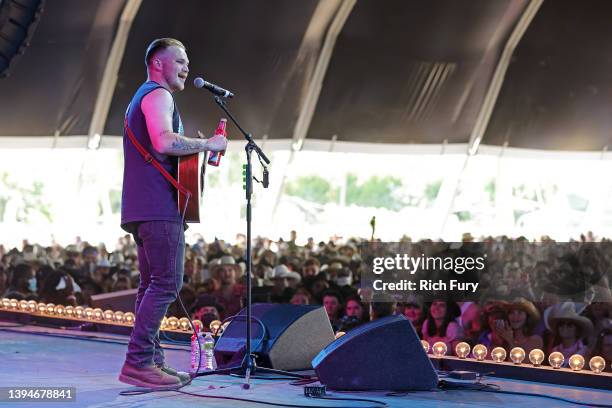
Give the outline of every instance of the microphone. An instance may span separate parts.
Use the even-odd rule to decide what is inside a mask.
[[[262,184],[264,188],[268,188],[269,184],[269,173],[268,169],[264,167],[263,174],[263,179]]]
[[[200,77],[194,78],[194,86],[197,88],[204,88],[208,90],[215,95],[220,96],[226,98],[231,98],[235,95],[233,93],[214,84],[210,83],[206,81]]]

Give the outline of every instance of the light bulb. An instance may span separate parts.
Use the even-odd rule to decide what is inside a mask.
[[[88,319],[93,319],[93,308],[89,307],[86,307],[83,312],[83,316]]]
[[[105,310],[103,314],[104,320],[109,321],[114,321],[114,312],[111,310]]]
[[[192,321],[195,327],[196,324],[200,329],[203,328],[203,323],[199,320],[195,319]],[[214,332],[213,333],[211,328],[211,333],[213,336],[216,335]],[[193,329],[192,330],[193,332]]]
[[[55,306],[57,306],[53,303],[48,303],[46,306],[46,313],[50,315],[53,315],[55,312]]]
[[[168,328],[167,323],[167,318],[168,317],[164,316],[161,321],[160,324],[160,330],[166,330]]]
[[[427,355],[428,351],[429,353],[430,347],[429,343],[425,340],[421,340],[421,343],[424,350]]]
[[[466,358],[470,352],[471,348],[469,344],[465,342],[461,342],[457,344],[455,348],[455,355],[462,359]]]
[[[479,361],[483,361],[486,357],[487,353],[488,352],[487,347],[482,344],[478,344],[476,345],[475,345],[472,351],[473,356]]]
[[[37,304],[37,311],[42,314],[44,314],[46,311],[46,304],[41,302]]]
[[[337,339],[345,335],[347,333],[343,331],[337,331],[335,335],[335,339]]]
[[[543,351],[539,349],[534,349],[530,351],[529,355],[529,359],[531,363],[535,366],[540,366],[543,361],[545,356]]]
[[[179,326],[179,319],[176,317],[173,316],[168,318],[167,322],[169,329],[174,330],[176,330]]]
[[[13,309],[17,309],[19,305],[19,303],[17,299],[10,299],[10,307]]]
[[[124,321],[128,324],[133,325],[133,324],[135,321],[135,316],[132,312],[128,312],[124,314]]]
[[[571,369],[575,371],[581,371],[585,364],[585,360],[583,356],[579,354],[573,354],[569,359],[569,365]]]
[[[24,300],[20,300],[22,301],[19,301],[19,306],[18,306],[21,311],[27,311],[28,309],[28,301]]]
[[[36,301],[32,300],[31,300],[29,301],[28,302],[28,311],[31,313],[33,313],[37,311],[38,305]]]
[[[9,309],[10,307],[10,299],[8,298],[2,298],[2,307],[6,309]]]
[[[434,356],[437,357],[443,357],[447,352],[447,347],[445,343],[440,341],[439,342],[435,342],[432,347],[432,351]]]
[[[116,322],[123,322],[124,320],[124,312],[120,311],[115,311],[114,313],[114,317],[113,317]]]
[[[74,308],[73,306],[66,306],[65,309],[65,313],[67,317],[74,317],[75,313]]]
[[[523,348],[519,347],[514,347],[510,352],[510,358],[514,364],[520,364],[524,361],[525,357],[525,352]]]
[[[605,366],[605,359],[600,356],[595,356],[591,358],[589,362],[589,366],[592,371],[596,373],[600,373],[604,370]]]
[[[80,318],[84,317],[84,307],[80,306],[78,306],[74,308],[75,316],[78,318]]]
[[[491,354],[491,358],[496,362],[503,362],[506,358],[507,353],[505,349],[501,347],[496,347],[492,350]]]
[[[98,320],[102,320],[104,316],[104,313],[102,309],[100,308],[95,308],[93,311],[93,315],[94,319]]]
[[[61,305],[57,305],[56,307],[55,305],[55,314],[59,315],[60,316],[64,316],[65,314],[65,306]]]
[[[221,326],[222,322],[218,320],[214,320],[210,323],[209,327],[212,333],[215,335],[217,334]],[[201,324],[197,326],[200,328],[202,328]],[[196,322],[197,321],[194,321],[194,325]]]
[[[183,318],[179,319],[179,326],[181,330],[188,331],[190,328],[190,322],[188,318],[186,317],[181,317]]]
[[[548,360],[551,366],[556,369],[560,368],[563,365],[564,361],[564,357],[562,353],[558,352],[554,352],[549,355],[549,356]]]

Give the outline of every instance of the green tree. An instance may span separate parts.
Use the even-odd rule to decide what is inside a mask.
[[[22,198],[22,208],[24,216],[24,220],[28,221],[28,216],[32,214],[32,212],[38,212],[50,221],[52,221],[52,216],[49,208],[49,204],[43,200],[44,193],[43,195],[44,186],[42,182],[36,181],[33,183],[31,188],[25,188],[20,186],[16,183],[12,182],[8,179],[8,173],[4,172],[2,176],[2,183],[7,191],[11,190],[17,193]],[[0,197],[0,201],[2,204],[2,220],[4,217],[4,211],[8,196]]]
[[[434,203],[438,195],[442,185],[442,180],[440,179],[433,182],[429,183],[425,186],[423,195],[429,207],[429,205]]]
[[[205,186],[204,188],[211,187],[216,187],[220,185],[221,184],[219,171],[216,168],[215,171],[211,171],[206,175]]]
[[[221,165],[230,166],[228,170],[228,181],[230,185],[238,184],[242,184],[242,163],[243,161],[240,153],[236,152],[231,152],[233,153],[228,153],[223,157]],[[218,169],[213,169],[215,170],[212,174],[218,173]],[[218,182],[224,182],[219,178]],[[208,169],[209,171],[211,166],[210,165]],[[222,163],[224,159],[225,163]],[[209,176],[211,175],[209,172]]]
[[[339,188],[335,188],[325,179],[317,175],[312,175],[308,176],[302,176],[291,182],[286,185],[285,192],[287,195],[299,197],[305,200],[315,202],[321,204],[325,204],[331,202],[337,202],[339,195]]]
[[[3,196],[0,196],[0,222],[3,222],[4,220],[4,216],[6,205],[8,201],[8,198]]]
[[[366,207],[371,207],[386,208],[392,210],[399,210],[407,205],[399,195],[398,192],[402,185],[401,179],[395,177],[389,176],[382,177],[376,176],[371,177],[362,183],[358,184],[357,176],[351,173],[347,174],[347,191],[346,202],[348,205],[353,204]]]
[[[111,205],[111,210],[113,214],[117,214],[121,212],[122,191],[117,189],[110,189],[108,195],[109,193],[109,197]]]
[[[489,197],[489,201],[493,202],[494,200],[495,202],[496,188],[496,180],[493,178],[489,180],[489,181],[485,186],[484,188],[486,193],[488,193]]]

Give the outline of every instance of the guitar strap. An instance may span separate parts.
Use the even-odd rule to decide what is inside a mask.
[[[127,116],[124,116],[124,127],[127,134],[132,143],[136,148],[142,156],[147,163],[151,164],[161,173],[163,177],[171,183],[177,190],[188,198],[192,197],[192,193],[186,188],[179,183],[144,147],[140,144],[131,130],[128,125]]]

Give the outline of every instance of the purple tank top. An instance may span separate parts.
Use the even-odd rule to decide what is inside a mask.
[[[161,174],[155,167],[145,162],[124,131],[123,139],[124,161],[124,172],[121,211],[121,227],[128,232],[134,233],[134,226],[143,221],[161,220],[181,222],[177,205],[177,195],[176,190]],[[151,143],[141,105],[142,98],[155,89],[164,87],[153,81],[146,81],[136,92],[129,105],[126,113],[128,121],[128,125],[137,139],[159,162],[175,178],[177,174],[178,159],[176,156],[163,155],[155,151]],[[182,122],[175,103],[173,114],[173,133],[184,134]]]

